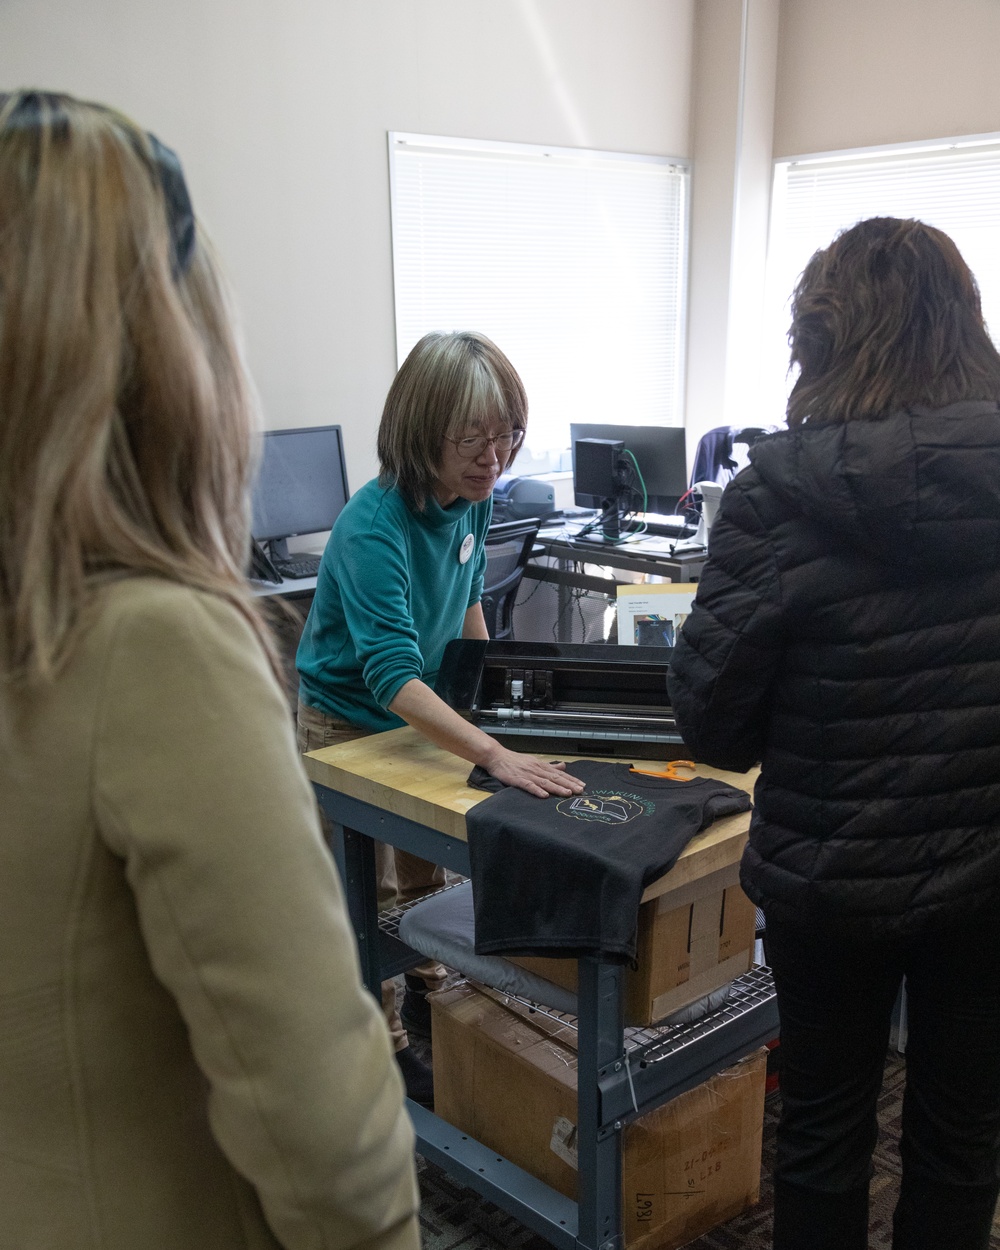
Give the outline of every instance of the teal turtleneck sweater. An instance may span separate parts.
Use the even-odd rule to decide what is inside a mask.
[[[446,643],[461,636],[465,612],[481,598],[485,568],[484,540],[493,509],[491,499],[475,505],[460,498],[446,509],[430,498],[423,513],[413,512],[395,488],[384,489],[371,480],[352,497],[336,521],[319,570],[316,592],[297,653],[301,701],[366,730],[382,731],[404,723],[386,709],[406,682],[415,678],[433,685]],[[474,545],[469,560],[459,561],[463,540],[471,533]]]

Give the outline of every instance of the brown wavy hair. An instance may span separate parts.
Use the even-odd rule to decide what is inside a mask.
[[[248,619],[274,663],[266,632],[249,596],[243,573],[248,545],[248,486],[255,456],[257,420],[219,275],[200,229],[186,272],[177,274],[163,192],[148,135],[116,111],[54,93],[21,91],[0,97],[0,671],[17,678],[49,678],[73,647],[99,582],[121,575],[153,574],[223,596]]]
[[[395,485],[413,507],[422,512],[436,480],[445,436],[460,437],[472,429],[525,430],[527,421],[527,398],[521,379],[504,353],[486,336],[470,331],[451,333],[429,332],[412,348],[392,383],[385,402],[377,439],[381,485]],[[507,460],[505,469],[513,463],[516,453]]]
[[[984,325],[977,283],[953,241],[941,231],[917,220],[877,217],[862,221],[841,233],[830,246],[813,255],[794,290],[790,333],[791,363],[800,370],[787,406],[788,425],[794,426],[806,421],[839,421],[862,417],[880,417],[912,405],[940,407],[962,400],[995,400],[1000,398],[1000,357]]]

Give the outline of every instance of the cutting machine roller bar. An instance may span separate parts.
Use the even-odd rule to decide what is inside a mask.
[[[479,711],[480,718],[494,718],[499,721],[532,722],[543,724],[584,724],[588,726],[606,726],[623,725],[665,729],[676,729],[675,718],[667,716],[650,716],[601,712],[538,710],[516,708],[495,707]]]
[[[678,734],[664,731],[643,733],[623,730],[599,729],[580,726],[580,735],[595,743],[602,742],[648,743],[677,745],[682,740]],[[489,726],[488,732],[493,736],[502,737],[509,735],[516,738],[542,737],[547,741],[553,741],[553,729],[537,726],[502,724]],[[595,748],[589,747],[585,749],[592,752]]]

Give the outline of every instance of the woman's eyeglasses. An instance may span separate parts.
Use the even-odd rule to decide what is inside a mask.
[[[483,453],[488,445],[493,445],[498,456],[506,456],[520,447],[524,438],[524,430],[514,429],[491,437],[481,436],[473,436],[457,439],[445,436],[446,440],[453,443],[459,456],[464,459],[476,458]]]

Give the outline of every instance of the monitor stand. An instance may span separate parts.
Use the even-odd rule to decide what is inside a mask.
[[[621,537],[622,501],[619,495],[602,501],[602,511],[605,519],[602,525],[602,533],[605,540],[613,543],[619,541]]]
[[[286,538],[267,540],[266,545],[268,552],[273,563],[278,564],[286,562],[290,559]]]
[[[321,555],[312,553],[289,553],[286,538],[268,540],[266,544],[273,564],[277,570],[285,579],[294,579],[316,577],[321,563]]]

